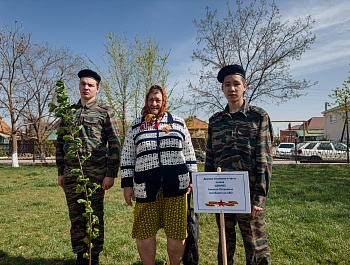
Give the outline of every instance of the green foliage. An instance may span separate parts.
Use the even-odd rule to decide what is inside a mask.
[[[328,265],[332,264],[341,265],[350,264],[350,242],[349,223],[350,209],[349,202],[350,179],[349,175],[350,167],[346,165],[299,165],[274,165],[272,183],[266,206],[266,215],[267,229],[273,264],[286,265],[302,265],[309,264]],[[0,265],[61,265],[74,264],[74,257],[69,244],[69,219],[63,192],[57,184],[57,170],[55,166],[22,165],[18,168],[13,168],[9,165],[0,164],[0,231],[2,235],[0,239]],[[120,178],[117,178],[114,186],[105,196],[105,239],[104,250],[101,254],[100,265],[141,265],[135,241],[131,236],[134,208],[126,205],[123,196],[123,191],[120,187]],[[199,246],[200,264],[217,264],[216,259],[218,235],[214,214],[200,212],[199,219],[200,223]],[[162,265],[167,259],[165,233],[160,229],[157,238],[157,248],[156,265]],[[237,228],[236,265],[245,265],[245,254],[240,233]]]
[[[350,89],[348,86],[349,83],[350,85],[350,76],[349,76],[347,81],[344,81],[342,88],[340,88],[338,87],[332,90],[332,94],[329,95],[330,98],[334,100],[334,103],[328,103],[329,106],[335,106],[333,105],[339,106],[340,111],[339,112],[345,120],[345,116],[346,112],[348,112],[350,108],[349,106],[350,94]]]
[[[163,52],[157,41],[150,38],[146,38],[141,42],[137,36],[132,40],[128,40],[127,37],[110,32],[106,35],[107,41],[104,45],[106,51],[102,58],[104,65],[103,69],[91,60],[88,61],[101,73],[103,81],[100,84],[103,95],[103,101],[112,108],[114,109],[118,120],[118,125],[120,129],[120,135],[122,144],[131,121],[136,117],[140,115],[141,110],[144,105],[144,99],[146,91],[151,85],[158,84],[166,89],[169,101],[167,107],[170,111],[183,106],[183,96],[178,93],[175,96],[175,87],[179,81],[175,81],[172,85],[168,84],[168,80],[171,73],[167,68],[170,51]]]
[[[55,147],[53,141],[49,140],[50,139],[45,139],[43,143],[44,155],[46,157],[50,157],[55,155]],[[35,142],[35,154],[40,154],[39,142]]]
[[[79,167],[71,170],[70,173],[78,175],[77,179],[76,192],[79,194],[83,192],[85,199],[79,199],[77,202],[84,205],[86,211],[81,215],[86,218],[87,222],[86,227],[86,236],[84,240],[88,247],[88,253],[84,253],[84,257],[88,259],[91,265],[91,251],[93,247],[92,240],[99,236],[99,230],[93,226],[99,222],[99,221],[97,216],[93,214],[93,210],[90,199],[96,192],[96,190],[100,188],[100,184],[93,183],[93,189],[87,187],[89,180],[88,178],[84,177],[83,166],[84,162],[91,156],[90,152],[87,157],[79,154],[82,147],[82,140],[78,136],[79,131],[82,129],[82,125],[75,126],[74,122],[76,110],[70,107],[69,98],[66,92],[66,87],[63,81],[58,81],[56,84],[57,101],[58,105],[51,103],[49,105],[50,111],[54,112],[55,116],[62,119],[62,121],[66,126],[61,127],[57,132],[58,135],[62,135],[63,140],[70,143],[68,151],[64,157],[71,159],[76,159],[79,163]]]
[[[0,150],[0,157],[7,157],[8,155],[7,151],[8,152],[9,151],[1,149]]]

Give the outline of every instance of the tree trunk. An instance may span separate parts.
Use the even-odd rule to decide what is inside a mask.
[[[12,155],[12,167],[19,167],[18,159],[18,155],[17,150],[18,150],[17,145],[17,138],[16,133],[14,134],[12,134],[12,148],[13,146]]]

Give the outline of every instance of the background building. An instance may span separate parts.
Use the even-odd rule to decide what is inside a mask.
[[[208,129],[208,125],[209,124],[204,121],[199,119],[195,116],[189,116],[189,117],[185,119],[185,121],[191,136],[192,142],[194,149],[199,150],[205,150],[206,148],[206,144]]]
[[[345,124],[345,119],[346,115],[343,111],[342,113],[340,107],[336,107],[328,110],[326,109],[323,113],[325,121],[325,138],[328,140],[339,142],[347,142],[347,132]],[[348,118],[350,114],[350,113],[348,113]]]

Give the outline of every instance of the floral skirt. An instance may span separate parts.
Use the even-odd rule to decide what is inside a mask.
[[[132,238],[143,239],[149,238],[156,234],[159,229],[163,228],[167,237],[177,240],[184,240],[187,236],[187,198],[186,194],[174,197],[163,197],[163,192],[161,189],[155,202],[139,203],[137,201],[134,209],[134,219],[132,233]]]

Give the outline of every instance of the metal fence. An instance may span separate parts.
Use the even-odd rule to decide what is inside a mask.
[[[35,140],[29,139],[31,140],[17,140],[17,153],[19,157],[33,157],[34,159],[35,151]],[[12,155],[13,151],[13,144],[11,139],[9,143],[2,143],[0,144],[0,148],[2,155],[6,155],[10,157]]]

